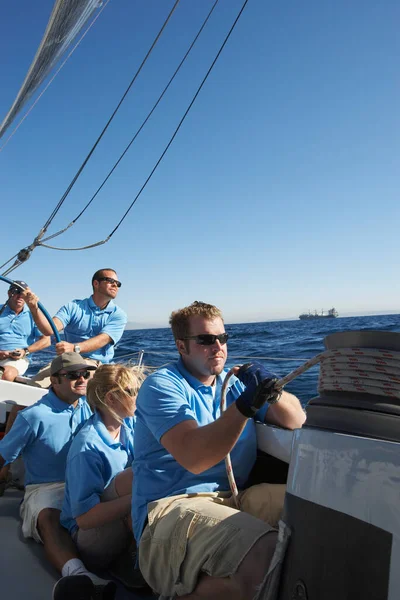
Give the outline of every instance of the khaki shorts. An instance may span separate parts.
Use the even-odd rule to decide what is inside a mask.
[[[79,551],[81,558],[86,566],[93,569],[100,568],[105,568],[120,554],[128,547],[133,538],[123,518],[119,519],[98,527],[86,530],[78,529],[71,535]],[[115,477],[104,492],[101,498],[101,502],[107,502],[119,498],[115,486]]]
[[[271,525],[276,526],[282,513],[285,490],[285,485],[259,484],[239,493],[238,501],[239,510],[235,508],[231,493],[205,493],[168,497],[148,504],[148,524],[145,528],[139,544],[139,555],[140,569],[147,582],[156,592],[165,596],[183,595],[192,593],[196,586],[201,572],[213,577],[222,578],[235,574],[246,555],[260,538],[275,530]]]
[[[50,363],[44,367],[35,375],[30,378],[30,381],[34,383],[42,388],[49,388],[51,384],[50,373],[51,363]],[[100,361],[88,358],[84,358],[85,362],[89,365],[98,367],[101,363]]]
[[[37,543],[42,543],[37,527],[37,522],[39,514],[44,508],[53,508],[61,511],[64,497],[65,482],[57,482],[53,483],[32,484],[26,486],[24,498],[20,508],[20,515],[23,521],[22,530],[24,537],[32,537]]]
[[[21,376],[25,373],[29,366],[29,361],[24,358],[23,358],[15,360],[11,359],[5,359],[1,361],[0,362],[0,367],[5,367],[7,366],[15,368],[17,371],[19,376]]]

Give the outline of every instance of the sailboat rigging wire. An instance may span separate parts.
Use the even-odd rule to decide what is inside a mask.
[[[176,0],[173,6],[151,46],[125,92],[121,98],[118,104],[89,153],[53,211],[48,219],[37,235],[32,244],[21,250],[17,255],[17,259],[14,264],[4,275],[12,271],[29,258],[31,253],[35,247],[41,245],[41,240],[47,229],[59,210],[93,153],[110,124],[114,118],[129,91],[142,69],[168,23],[178,5],[181,0]],[[104,240],[81,248],[75,250],[85,249],[104,244],[108,241],[109,237]],[[24,259],[20,260],[18,256],[25,253]],[[62,250],[61,248],[50,248]]]
[[[84,213],[94,200],[124,157],[133,143],[148,121],[169,88],[178,73],[186,60],[202,32],[213,12],[219,1],[220,0],[215,0],[215,1],[181,61],[151,109],[142,123],[133,136],[128,144],[103,181],[84,208],[82,210],[70,223],[67,227],[43,239],[42,242],[46,242],[63,233],[73,226]],[[51,246],[45,246],[49,248]]]
[[[18,253],[12,257],[4,263],[4,264],[0,266],[0,269],[2,269],[9,263],[18,256]]]
[[[241,8],[217,53],[212,63],[197,90],[189,105],[164,150],[142,186],[132,202],[116,226],[106,238],[88,246],[73,248],[61,248],[47,245],[41,242],[37,245],[57,250],[74,251],[82,250],[107,243],[121,225],[147,185],[170,147],[177,134],[193,105],[210,74],[225,46],[249,0],[245,0]]]
[[[176,0],[172,8],[144,58],[124,93],[113,112],[102,131],[75,175],[71,182],[43,227],[45,232],[61,207],[63,203],[68,195],[91,157],[100,141],[108,128],[137,78],[161,36],[169,21],[178,5],[181,0]]]
[[[19,266],[20,266],[21,262],[17,260],[11,267],[2,273],[3,276],[7,276]]]
[[[82,247],[68,248],[63,248],[57,247],[43,243],[41,242],[39,245],[46,248],[55,250],[66,251],[76,251],[88,249],[102,245],[106,243],[109,239],[109,237],[102,240]]]
[[[3,276],[7,276],[19,266],[20,266],[21,263],[17,260],[11,267],[2,273]]]
[[[193,98],[179,123],[166,147],[160,157],[150,174],[127,210],[117,225],[108,236],[109,239],[118,229],[147,185],[155,171],[167,152],[193,105],[219,57],[245,8],[249,0],[245,0],[234,22],[224,40],[218,52],[206,74],[196,92]]]
[[[142,186],[116,226],[106,238],[92,244],[83,247],[71,248],[63,248],[47,245],[39,240],[43,235],[64,201],[70,190],[76,181],[108,126],[129,90],[139,71],[138,71],[106,126],[72,182],[43,228],[35,239],[33,244],[27,248],[32,249],[38,245],[51,249],[63,251],[75,251],[82,250],[102,245],[108,242],[121,225],[140,196],[151,179],[154,173],[165,156],[203,87],[237,24],[249,0],[245,0],[216,55],[190,103],[164,150]],[[173,7],[150,50],[138,70],[140,70],[157,41],[180,0],[177,0]],[[16,263],[11,270],[15,268],[22,263]],[[46,239],[50,239],[59,234],[54,234]]]
[[[0,148],[0,152],[4,149],[11,139],[15,134],[25,120],[32,111],[59,73],[69,59],[86,36],[97,20],[110,1],[111,0],[105,0],[104,4],[99,11],[85,31],[77,42],[56,71],[25,114],[18,123],[4,143]]]

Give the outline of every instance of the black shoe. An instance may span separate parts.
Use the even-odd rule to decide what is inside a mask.
[[[8,472],[7,477],[8,478],[0,480],[0,496],[3,496],[5,491],[5,490],[9,488],[11,484],[11,473],[9,473]]]
[[[136,556],[129,552],[123,552],[108,568],[109,573],[130,591],[141,590],[141,594],[147,591],[151,591],[140,570],[135,566]]]
[[[8,486],[8,482],[4,480],[1,480],[0,483],[0,496],[3,496],[5,491]]]
[[[58,580],[53,589],[52,600],[114,600],[116,591],[116,587],[115,582],[103,580],[98,578],[94,581],[87,575],[74,575],[63,577]]]

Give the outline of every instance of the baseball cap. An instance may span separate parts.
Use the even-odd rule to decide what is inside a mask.
[[[21,280],[16,280],[10,285],[9,290],[10,291],[15,291],[20,292],[20,290],[21,288],[25,290],[26,289],[29,287],[27,283]]]
[[[87,364],[84,359],[79,353],[71,352],[66,352],[54,358],[51,364],[51,375],[55,375],[57,373],[62,370],[68,371],[75,371],[83,369],[90,370],[96,370],[96,367]]]

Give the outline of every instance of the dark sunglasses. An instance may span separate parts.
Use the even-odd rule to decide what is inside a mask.
[[[121,286],[121,282],[113,278],[109,277],[102,277],[97,279],[98,282],[105,281],[111,284],[115,284],[119,289]]]
[[[228,333],[223,333],[218,335],[208,334],[201,334],[193,336],[189,336],[182,339],[188,340],[193,339],[199,345],[207,345],[205,346],[213,345],[218,340],[222,345],[226,344],[229,337]]]
[[[12,295],[17,295],[22,294],[24,290],[23,290],[19,288],[12,288],[9,290]]]
[[[71,381],[78,380],[82,376],[85,380],[89,379],[90,375],[90,371],[88,370],[86,371],[73,371],[65,373],[59,373],[57,374],[69,380],[73,380]]]

